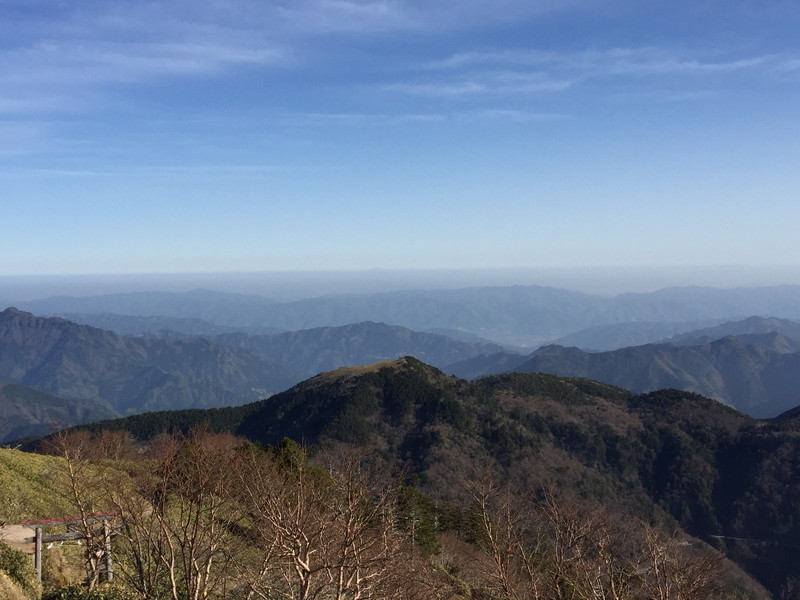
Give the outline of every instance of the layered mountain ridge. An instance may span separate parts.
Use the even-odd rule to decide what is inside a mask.
[[[679,344],[663,343],[634,346],[606,352],[588,352],[578,348],[555,345],[543,346],[527,356],[505,353],[476,357],[447,366],[447,371],[468,379],[510,371],[554,373],[561,376],[590,378],[637,392],[644,392],[671,387],[694,392],[722,401],[749,415],[764,418],[773,417],[800,404],[800,342],[774,330],[768,333],[730,335],[709,341],[709,332],[687,333],[679,338]],[[757,322],[759,331],[774,327],[792,333],[795,322],[754,318],[734,323],[728,323],[714,330],[720,333],[735,331],[751,331]]]
[[[44,318],[11,308],[0,313],[0,381],[22,384],[62,398],[103,401],[120,414],[160,409],[237,404],[262,397],[291,385],[295,379],[276,366],[244,351],[237,352],[202,338],[169,341],[146,338],[133,338],[55,318]]]
[[[444,329],[468,332],[500,344],[533,348],[584,331],[595,341],[588,345],[579,336],[568,343],[600,350],[613,348],[596,344],[603,341],[591,332],[591,328],[604,327],[603,336],[617,347],[654,341],[672,335],[753,315],[766,315],[789,319],[800,319],[800,286],[785,286],[726,289],[703,287],[667,288],[651,293],[630,293],[609,297],[544,286],[479,287],[450,290],[410,290],[369,294],[342,294],[280,302],[260,296],[222,293],[203,290],[182,293],[142,292],[84,297],[54,297],[19,303],[20,308],[39,314],[70,313],[176,317],[202,319],[219,326],[239,328],[274,328],[290,331],[371,321],[401,326],[417,331]]]
[[[375,323],[365,323],[272,335],[222,334],[208,338],[174,333],[131,337],[57,318],[39,317],[10,307],[0,314],[0,381],[24,385],[66,400],[101,404],[114,415],[156,410],[221,406],[241,404],[271,395],[317,373],[349,364],[363,364],[410,354],[418,355],[439,366],[484,352],[502,350],[498,345],[456,341],[441,335],[415,332],[401,327]],[[58,422],[75,423],[84,422],[83,410],[73,403],[72,415],[59,412]],[[42,425],[37,416],[16,411],[18,418],[31,418],[30,425]],[[10,438],[0,435],[0,441]]]

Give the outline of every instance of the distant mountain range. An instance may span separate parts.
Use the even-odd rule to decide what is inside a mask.
[[[220,325],[197,318],[186,318],[163,316],[146,316],[124,315],[108,313],[95,314],[79,313],[57,313],[49,316],[59,317],[77,323],[111,331],[123,335],[137,335],[148,334],[166,337],[170,336],[175,337],[201,336],[208,337],[223,333],[238,332],[240,328]],[[262,333],[280,333],[282,330],[270,329]]]
[[[208,338],[163,332],[155,336],[126,336],[57,318],[45,318],[10,308],[0,314],[0,381],[22,384],[72,403],[63,406],[58,413],[47,412],[43,407],[18,414],[14,431],[20,431],[27,416],[30,427],[42,425],[45,414],[57,415],[60,422],[77,423],[87,420],[88,403],[101,403],[106,413],[90,413],[96,418],[155,410],[221,406],[241,404],[282,391],[301,380],[323,371],[354,364],[364,364],[411,354],[418,355],[439,366],[480,354],[502,351],[502,347],[492,344],[456,341],[441,335],[414,332],[404,328],[377,323],[365,323],[280,334],[271,336],[228,333]],[[31,396],[30,403],[37,404],[39,400]],[[0,441],[10,438],[0,433]],[[55,400],[43,402],[48,406]]]
[[[715,326],[691,331],[669,337],[665,342],[678,346],[693,346],[711,342],[729,336],[737,336],[743,339],[749,338],[755,341],[759,335],[778,333],[795,343],[790,351],[800,351],[800,323],[786,319],[770,318],[753,316],[740,321],[726,322]]]
[[[184,293],[144,292],[83,297],[55,297],[18,303],[19,307],[37,314],[50,315],[65,313],[129,315],[200,319],[218,326],[235,328],[268,328],[291,331],[372,321],[402,326],[415,331],[450,330],[466,332],[500,344],[532,348],[571,336],[584,336],[567,343],[598,350],[656,341],[672,335],[753,315],[763,315],[791,319],[800,319],[800,286],[724,289],[700,287],[670,288],[650,293],[626,294],[608,297],[540,286],[513,286],[417,291],[413,290],[361,295],[335,295],[278,303],[265,297],[198,290]]]
[[[747,319],[680,335],[664,343],[635,346],[604,352],[587,352],[578,348],[553,345],[543,347],[526,356],[504,353],[471,358],[446,367],[447,372],[469,379],[504,372],[542,372],[571,377],[584,377],[622,387],[639,393],[670,387],[695,392],[724,402],[749,415],[763,418],[775,416],[800,404],[800,324],[782,319],[752,317]]]
[[[577,347],[590,352],[613,350],[625,347],[642,345],[663,340],[670,340],[681,334],[692,333],[700,329],[726,322],[726,319],[715,319],[710,321],[686,322],[629,322],[598,325],[587,328],[553,340],[552,344],[570,347]]]
[[[202,338],[175,340],[130,337],[56,318],[44,318],[10,308],[0,313],[0,381],[23,384],[41,391],[68,399],[97,400],[104,402],[120,414],[170,408],[224,406],[261,398],[289,386],[297,380],[281,368],[244,351],[237,351]]]
[[[602,381],[640,393],[669,387],[696,392],[719,400],[755,417],[772,417],[800,404],[800,324],[784,319],[752,317],[680,334],[662,342],[603,352],[591,352],[551,344],[526,355],[508,351],[496,344],[460,341],[439,334],[423,333],[383,323],[368,322],[259,336],[233,330],[204,337],[164,330],[130,337],[60,319],[38,317],[13,309],[0,313],[0,381],[23,384],[64,399],[104,402],[119,414],[171,408],[206,407],[240,404],[273,394],[315,374],[344,366],[366,364],[407,355],[415,356],[447,372],[467,379],[507,372],[543,372]],[[143,325],[173,323],[172,318],[133,317]],[[180,320],[185,326],[197,322]]]
[[[300,374],[304,379],[322,372],[346,366],[370,364],[379,361],[410,355],[438,367],[481,354],[504,351],[502,347],[496,344],[458,341],[443,335],[415,332],[403,327],[388,325],[384,323],[364,322],[344,326],[318,328],[272,335],[249,335],[245,333],[220,334],[212,339],[216,342],[234,348],[246,350],[264,359]]]

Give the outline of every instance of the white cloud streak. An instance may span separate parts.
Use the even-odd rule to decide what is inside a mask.
[[[767,55],[716,60],[685,56],[681,52],[649,47],[635,48],[614,48],[603,50],[555,52],[551,51],[529,50],[473,52],[455,54],[443,60],[430,63],[427,67],[431,70],[442,71],[481,67],[488,68],[535,68],[575,74],[581,77],[617,76],[628,75],[653,76],[670,74],[703,75],[761,69],[766,70],[783,70],[788,65],[797,64],[798,58],[775,55]]]
[[[412,31],[432,33],[484,26],[488,23],[513,21],[543,14],[568,10],[577,5],[589,6],[600,0],[495,0],[373,0],[290,0],[279,11],[287,30],[299,33],[354,33],[369,35],[389,32]]]
[[[112,102],[117,88],[190,77],[212,78],[238,68],[272,69],[297,66],[312,58],[306,51],[310,39],[326,41],[333,36],[372,36],[400,32],[417,32],[425,35],[569,10],[579,3],[563,0],[282,0],[189,0],[125,2],[102,0],[89,6],[81,3],[65,4],[46,18],[53,7],[44,2],[34,18],[21,11],[19,22],[0,22],[0,115],[21,116],[80,113]],[[800,57],[783,55],[721,56],[690,49],[668,50],[652,47],[554,51],[526,48],[455,53],[444,59],[408,69],[411,75],[389,83],[358,82],[361,87],[403,95],[448,99],[484,98],[493,103],[485,110],[505,110],[494,105],[514,97],[566,93],[593,81],[617,79],[632,82],[636,79],[714,78],[769,72],[791,78],[800,68]],[[703,82],[703,89],[698,91],[693,80],[665,86],[675,99],[703,98],[714,94],[714,83]],[[341,114],[325,121],[385,123],[409,118],[378,115],[368,121]],[[0,2],[0,11],[25,10],[29,3]]]
[[[0,25],[0,36],[5,32],[6,44],[0,43],[0,113],[35,113],[91,106],[113,85],[149,83],[163,78],[212,75],[239,66],[265,65],[274,66],[291,62],[291,54],[283,44],[244,23],[238,27],[209,21],[203,10],[198,10],[192,19],[152,3],[121,5],[99,3],[95,13],[85,13],[79,8],[61,20],[39,23],[35,27],[24,21],[17,25],[25,32],[21,39]]]
[[[431,62],[422,68],[423,75],[417,79],[385,85],[384,90],[410,94],[436,96],[463,96],[481,94],[523,94],[565,91],[590,81],[602,79],[633,79],[686,77],[691,78],[772,72],[781,73],[797,68],[798,59],[779,55],[768,55],[719,59],[688,57],[679,52],[649,47],[639,48],[617,48],[587,51],[568,51],[516,50],[457,53],[443,60]],[[709,97],[709,90],[697,91],[690,89],[679,92],[685,99]]]

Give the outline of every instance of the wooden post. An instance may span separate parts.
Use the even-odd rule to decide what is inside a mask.
[[[113,571],[111,551],[111,532],[108,519],[103,519],[104,546],[105,548],[106,576],[106,581],[110,582],[113,581]]]
[[[40,584],[42,581],[42,527],[35,527],[35,566],[37,573],[37,580]]]

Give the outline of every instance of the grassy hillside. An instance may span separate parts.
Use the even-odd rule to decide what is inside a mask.
[[[63,462],[60,458],[35,454],[0,447],[0,523],[18,523],[25,520],[49,518],[56,516],[70,514],[73,509],[71,500],[66,490],[58,479],[58,475],[63,469]]]

